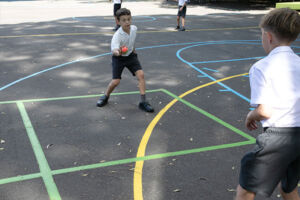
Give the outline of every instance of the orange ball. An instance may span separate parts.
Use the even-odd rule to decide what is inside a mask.
[[[121,48],[122,53],[127,53],[128,49],[128,47],[124,46]]]

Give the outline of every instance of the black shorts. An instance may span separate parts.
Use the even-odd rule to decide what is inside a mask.
[[[121,76],[124,68],[126,67],[131,72],[134,77],[137,70],[143,70],[139,61],[136,53],[132,53],[128,56],[112,56],[112,78],[115,79],[121,79]]]
[[[272,194],[279,182],[281,182],[283,191],[286,193],[292,192],[297,186],[300,179],[300,127],[296,127],[292,128],[268,128],[261,134],[257,137],[256,144],[253,150],[245,155],[241,161],[241,167],[239,183],[243,189],[268,197]]]
[[[186,6],[183,7],[182,11],[180,11],[180,8],[183,6],[179,6],[178,8],[178,12],[177,16],[179,16],[180,18],[180,16],[184,18],[185,18],[186,14]]]
[[[121,4],[114,4],[114,6],[113,15],[116,16],[116,12],[121,8]]]

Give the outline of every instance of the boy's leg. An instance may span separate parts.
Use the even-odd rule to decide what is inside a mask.
[[[177,27],[176,28],[177,30],[180,29],[180,16],[177,16]]]
[[[112,79],[108,86],[106,91],[105,94],[108,98],[109,97],[113,90],[119,85],[120,81],[120,79]]]
[[[180,30],[184,31],[185,29],[185,17],[182,17],[181,24],[182,22],[182,29]]]
[[[289,193],[285,193],[281,188],[280,186],[280,192],[284,200],[300,200],[300,199],[298,191],[298,187],[296,187],[293,191]]]
[[[235,200],[254,200],[255,196],[255,193],[251,192],[248,191],[243,188],[239,185],[238,184],[237,191],[237,192]]]
[[[146,101],[145,92],[146,88],[145,90],[145,83],[144,74],[143,70],[139,70],[135,72],[136,77],[138,78],[139,84],[139,88],[141,96],[141,102],[139,104],[139,108],[147,112],[154,112],[154,110],[150,104]]]
[[[106,95],[101,96],[97,102],[97,106],[100,107],[102,107],[106,105],[108,101],[110,95],[115,88],[119,85],[120,81],[120,79],[112,79],[108,86],[106,91],[105,94]]]
[[[144,74],[143,70],[140,70],[136,71],[136,76],[138,80],[139,84],[139,88],[140,92],[141,95],[145,95],[145,89],[146,91],[145,83]]]

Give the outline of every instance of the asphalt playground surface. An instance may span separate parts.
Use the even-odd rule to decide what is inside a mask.
[[[250,132],[244,127],[244,119],[250,109],[249,104],[250,93],[248,72],[252,64],[266,55],[261,47],[258,23],[265,10],[258,12],[232,10],[225,8],[215,8],[216,12],[204,13],[205,8],[198,6],[188,7],[185,33],[174,31],[176,24],[176,5],[172,2],[151,2],[160,8],[159,12],[145,8],[145,15],[135,13],[141,13],[141,2],[129,2],[123,6],[133,10],[133,24],[137,26],[139,31],[136,41],[137,52],[145,74],[148,100],[155,109],[155,113],[146,113],[138,109],[139,95],[136,79],[125,69],[121,82],[112,95],[108,105],[102,108],[96,108],[96,101],[102,95],[111,79],[111,63],[110,44],[114,22],[111,15],[112,5],[102,1],[55,2],[7,1],[0,4],[1,12],[5,9],[6,13],[1,15],[0,34],[1,57],[0,84],[0,200],[167,200],[228,200],[233,199],[238,182],[240,159],[252,146],[261,130]],[[300,39],[292,45],[295,52],[300,54]],[[277,189],[271,198],[258,197],[257,199],[281,199]],[[37,10],[45,14],[40,20],[33,18]],[[49,18],[44,17],[50,8],[51,14]],[[96,14],[101,8],[103,12]]]

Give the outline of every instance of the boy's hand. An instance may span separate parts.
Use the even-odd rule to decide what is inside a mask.
[[[246,127],[250,130],[254,130],[258,128],[258,127],[256,123],[262,120],[269,119],[271,117],[272,113],[272,109],[267,105],[263,104],[259,104],[257,108],[256,109],[249,112],[246,119],[245,123]]]
[[[120,56],[121,54],[121,53],[120,49],[114,49],[112,53],[113,53],[114,56]]]
[[[247,128],[251,131],[257,129],[258,127],[256,123],[255,116],[255,115],[254,111],[250,111],[247,116],[246,119],[245,124],[246,128]]]

